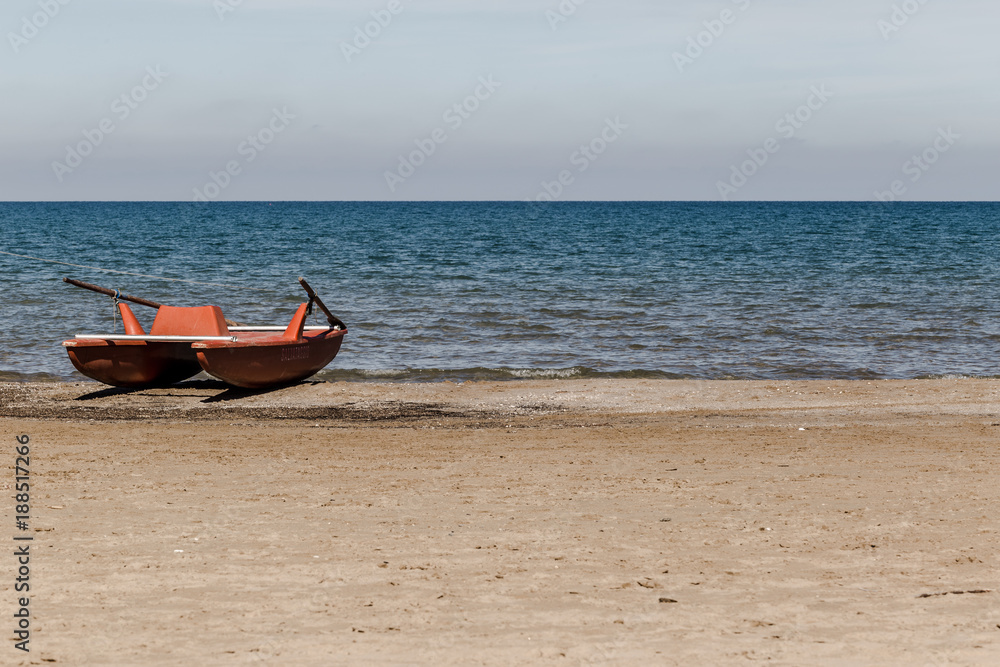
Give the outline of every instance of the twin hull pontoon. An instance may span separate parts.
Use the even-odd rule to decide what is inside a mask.
[[[321,305],[331,321],[330,327],[304,327],[309,303],[301,304],[287,327],[257,327],[229,326],[218,306],[185,308],[160,305],[148,335],[126,303],[117,302],[125,328],[125,335],[79,335],[63,343],[73,364],[82,374],[105,384],[121,387],[147,387],[166,386],[188,379],[202,370],[232,386],[255,389],[292,383],[310,377],[331,362],[340,349],[347,328]],[[307,288],[314,302],[319,298]]]

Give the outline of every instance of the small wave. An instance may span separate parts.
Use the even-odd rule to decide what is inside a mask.
[[[491,371],[508,374],[514,378],[519,379],[563,379],[578,378],[583,376],[585,372],[589,370],[581,367],[574,367],[562,369],[490,369]]]
[[[368,370],[362,369],[357,370],[335,371],[328,371],[336,373],[338,372],[355,373],[362,377],[375,379],[403,377],[408,372],[404,370],[380,369],[372,369]]]
[[[969,379],[976,380],[993,380],[1000,379],[1000,375],[974,375],[950,373],[948,374],[919,374],[913,377],[918,380],[965,380]]]
[[[0,371],[0,382],[59,382],[76,381],[80,380],[82,376],[75,377],[58,375],[42,372],[27,373],[12,371]]]
[[[864,303],[857,303],[849,304],[847,307],[851,309],[865,310],[874,309],[885,309],[897,307],[897,304],[889,302],[866,302]]]

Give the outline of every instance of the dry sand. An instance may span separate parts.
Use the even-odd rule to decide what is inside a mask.
[[[1,647],[0,664],[133,665],[478,665],[551,664],[1000,665],[1000,583],[998,530],[1000,441],[1000,382],[968,380],[885,382],[574,381],[452,384],[307,384],[255,396],[197,382],[166,390],[128,392],[87,384],[0,384],[0,437],[7,439],[2,514],[12,546],[14,437],[29,434],[32,448],[32,653]],[[12,636],[14,558],[6,556],[0,614]]]

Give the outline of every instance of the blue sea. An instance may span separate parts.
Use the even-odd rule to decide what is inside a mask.
[[[0,269],[4,284],[0,297],[0,380],[80,380],[59,343],[77,333],[109,333],[115,328],[112,299],[61,283],[64,275],[172,305],[220,305],[228,318],[251,324],[285,324],[305,296],[295,279],[303,275],[350,329],[341,353],[318,379],[423,381],[537,378],[624,377],[723,379],[849,379],[1000,376],[1000,203],[268,203],[0,203],[0,251]],[[141,321],[148,326],[155,311],[133,305]]]

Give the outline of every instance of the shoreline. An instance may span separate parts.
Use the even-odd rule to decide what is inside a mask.
[[[0,384],[0,419],[5,437],[31,435],[33,553],[38,553],[32,586],[32,653],[16,665],[48,660],[74,665],[421,664],[457,665],[732,664],[766,660],[785,665],[898,664],[991,665],[1000,660],[1000,445],[1000,380],[790,382],[601,380],[426,385],[318,383],[253,395],[200,383],[143,391],[97,390],[89,383]],[[14,614],[11,594],[0,598],[0,614]]]
[[[631,380],[711,382],[729,382],[878,381],[971,380],[1000,380],[1000,374],[975,374],[949,373],[896,377],[855,374],[783,376],[779,377],[725,376],[704,377],[699,375],[641,368],[613,371],[602,371],[584,366],[549,368],[480,367],[448,369],[428,368],[396,369],[347,369],[335,367],[324,368],[306,380],[307,383],[394,384],[442,384],[448,382],[457,384],[493,382],[502,383],[515,383],[527,381]],[[0,372],[0,384],[52,384],[101,383],[77,373],[70,375],[42,372],[28,373],[8,370]],[[202,372],[187,381],[207,383],[217,381],[206,373]]]
[[[251,419],[363,421],[409,421],[434,418],[466,419],[474,423],[492,418],[542,417],[690,415],[720,413],[744,416],[789,413],[837,415],[854,420],[867,417],[978,416],[1000,420],[1000,380],[960,378],[925,380],[715,380],[595,379],[412,383],[305,382],[269,391],[253,391],[230,388],[217,381],[194,381],[157,389],[122,389],[91,382],[0,383],[0,418],[80,420],[209,420],[238,414]]]

